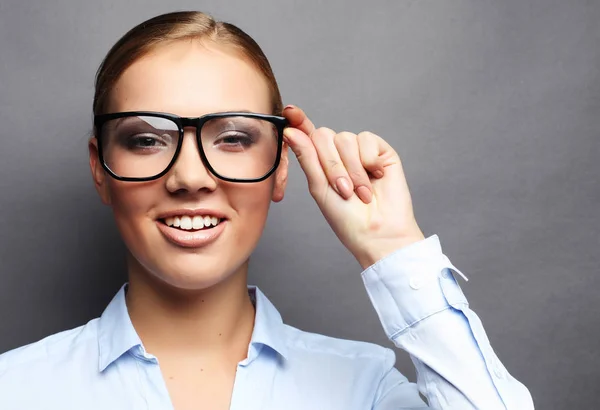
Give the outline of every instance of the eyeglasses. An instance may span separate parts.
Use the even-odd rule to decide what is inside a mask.
[[[287,124],[285,117],[245,112],[227,112],[210,114],[195,118],[181,117],[166,113],[137,111],[95,115],[94,122],[98,143],[99,159],[103,167],[113,178],[123,181],[148,181],[157,179],[165,175],[176,161],[182,146],[185,127],[196,127],[196,137],[202,162],[211,173],[222,180],[233,182],[259,182],[269,177],[279,165],[282,150],[283,130]]]

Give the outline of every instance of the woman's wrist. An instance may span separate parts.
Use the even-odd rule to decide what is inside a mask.
[[[363,270],[369,267],[395,252],[412,244],[419,242],[425,239],[424,234],[419,230],[418,230],[410,234],[387,241],[385,243],[381,243],[369,249],[365,249],[364,253],[356,257]]]

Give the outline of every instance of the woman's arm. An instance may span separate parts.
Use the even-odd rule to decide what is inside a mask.
[[[386,332],[395,345],[409,352],[417,369],[419,389],[432,407],[442,409],[495,409],[528,410],[533,408],[531,396],[525,387],[509,375],[494,353],[479,319],[470,308],[451,271],[459,273],[442,253],[437,236],[425,239],[415,219],[410,194],[399,156],[385,140],[370,132],[355,134],[347,132],[339,133],[327,128],[316,129],[303,111],[289,105],[283,112],[291,124],[284,132],[284,139],[295,154],[307,178],[309,191],[336,235],[362,266],[365,285]],[[397,408],[408,398],[417,401],[418,393],[394,368],[394,354],[390,352],[374,405],[375,409]]]
[[[427,399],[431,407],[439,409],[490,409],[529,410],[534,408],[528,389],[508,373],[492,349],[480,320],[471,309],[452,272],[460,273],[442,252],[438,236],[434,236],[408,246],[386,257],[364,271],[362,275],[367,291],[389,339],[398,347],[409,353],[417,371],[419,390]],[[394,368],[395,358],[392,354],[387,365],[390,369],[383,378],[380,389],[376,394],[374,409],[394,408],[393,404],[405,395],[405,386],[396,382],[396,388],[391,387],[395,381],[401,381],[402,377]]]

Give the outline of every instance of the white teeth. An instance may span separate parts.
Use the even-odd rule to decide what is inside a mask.
[[[181,218],[181,222],[180,226],[182,229],[189,230],[193,228],[192,219],[188,216],[184,216],[182,217]]]
[[[202,217],[198,216],[194,216],[193,219],[192,224],[193,222],[193,229],[200,229],[204,228],[205,224],[204,225],[204,220]]]
[[[220,223],[220,219],[216,217],[212,216],[195,216],[191,217],[186,215],[184,216],[169,217],[164,219],[165,225],[175,227],[185,230],[190,230],[192,229],[197,230],[202,229],[207,227],[216,226]]]

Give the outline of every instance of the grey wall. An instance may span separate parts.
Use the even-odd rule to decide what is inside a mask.
[[[472,280],[463,286],[474,310],[480,315],[495,349],[510,371],[530,388],[539,409],[600,408],[600,355],[597,351],[600,320],[600,218],[598,214],[600,195],[600,2],[571,0],[437,1],[177,1],[84,1],[0,0],[0,353],[98,316],[125,278],[123,250],[109,212],[98,201],[88,172],[86,142],[90,128],[94,72],[107,50],[128,28],[151,16],[175,9],[200,9],[240,25],[263,46],[279,79],[285,102],[303,106],[317,124],[340,130],[372,130],[390,141],[402,156],[414,198],[417,218],[427,234],[439,233],[446,253]],[[389,345],[362,286],[359,266],[336,240],[308,194],[303,176],[295,161],[286,201],[273,206],[267,230],[253,260],[251,282],[260,284],[290,324],[312,331]],[[414,374],[407,355],[399,351],[398,368],[413,379]]]

